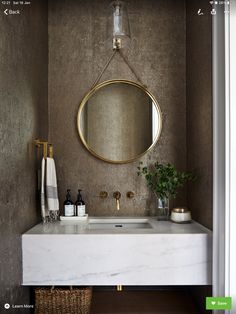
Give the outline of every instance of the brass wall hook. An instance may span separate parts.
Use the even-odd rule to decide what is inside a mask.
[[[52,144],[49,144],[49,157],[52,158],[53,158],[53,148]]]
[[[41,148],[39,147],[43,146],[43,156],[45,160],[48,156],[48,148],[49,150],[49,157],[52,158],[53,156],[53,148],[52,144],[50,144],[46,141],[41,140],[38,139],[34,140],[34,143],[36,147]]]

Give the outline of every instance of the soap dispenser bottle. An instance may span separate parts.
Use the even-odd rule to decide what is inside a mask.
[[[72,201],[70,193],[70,189],[67,189],[66,200],[64,202],[64,215],[67,216],[74,216],[75,213],[73,201]]]
[[[83,191],[79,189],[78,192],[77,199],[75,203],[75,207],[76,215],[81,217],[85,215],[85,204],[82,198],[81,191]]]

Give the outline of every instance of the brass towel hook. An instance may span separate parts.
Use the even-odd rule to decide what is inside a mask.
[[[43,156],[45,160],[48,156],[48,145],[49,147],[49,157],[52,158],[53,156],[53,147],[51,143],[50,145],[47,141],[43,141],[41,140],[38,139],[34,140],[34,143],[36,147],[41,148],[39,147],[43,146]]]
[[[49,157],[52,158],[53,158],[53,148],[52,144],[49,144]]]

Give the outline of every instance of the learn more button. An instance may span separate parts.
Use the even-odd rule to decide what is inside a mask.
[[[206,309],[209,310],[231,310],[232,308],[232,298],[230,297],[206,297]]]

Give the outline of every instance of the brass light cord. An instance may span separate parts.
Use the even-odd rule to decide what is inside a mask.
[[[97,78],[93,84],[91,88],[91,90],[96,86],[104,73],[113,59],[116,53],[118,52],[122,58],[123,60],[127,65],[136,78],[141,84],[143,86],[146,88],[147,86],[144,84],[143,83],[139,76],[137,75],[134,69],[130,64],[128,60],[121,50],[119,48],[115,48],[112,54],[106,63],[100,74],[99,74]]]
[[[100,74],[98,76],[91,88],[92,89],[96,86],[99,81],[109,65],[114,57],[117,51],[117,50],[118,49],[114,50],[112,54],[108,60]]]
[[[118,50],[118,51],[120,54],[125,63],[127,64],[133,74],[134,74],[138,81],[139,82],[145,87],[148,87],[144,84],[143,84],[142,80],[140,78],[136,73],[134,69],[130,64],[128,61],[128,60],[121,50]]]

